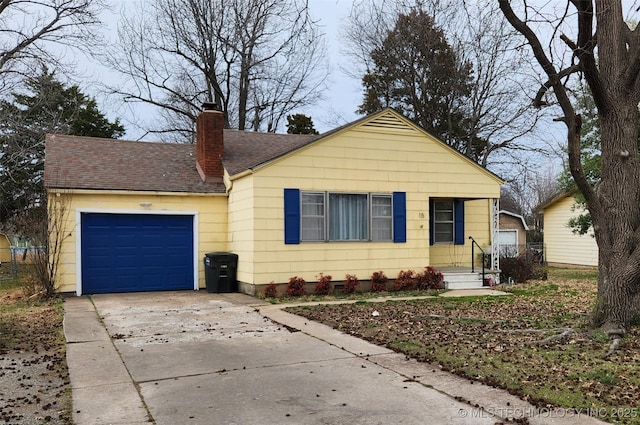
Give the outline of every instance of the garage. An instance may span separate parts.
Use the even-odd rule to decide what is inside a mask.
[[[81,213],[81,292],[85,294],[194,289],[194,215],[141,214]]]
[[[507,257],[515,257],[519,254],[518,239],[518,234],[517,230],[505,230],[499,229],[498,239],[500,248],[500,255]]]

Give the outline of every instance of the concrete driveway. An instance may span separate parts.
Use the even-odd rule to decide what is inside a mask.
[[[408,360],[404,356],[291,314],[242,294],[210,294],[202,291],[101,295],[65,299],[65,334],[68,342],[67,354],[73,399],[73,418],[76,425],[101,424],[243,424],[488,424],[492,425],[506,417],[529,416],[532,424],[568,424],[601,423],[591,418],[544,413],[538,416],[534,407],[504,392],[452,376],[433,366]]]

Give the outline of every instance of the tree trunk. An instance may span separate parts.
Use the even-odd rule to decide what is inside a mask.
[[[564,69],[556,67],[533,29],[516,15],[509,0],[499,0],[500,7],[509,23],[526,38],[536,59],[549,78],[535,97],[539,102],[551,88],[564,114],[562,118],[568,129],[568,149],[570,170],[577,186],[584,196],[591,217],[599,254],[598,300],[593,312],[593,324],[603,327],[608,334],[615,339],[625,334],[640,311],[640,168],[638,158],[638,104],[640,100],[640,31],[637,26],[632,30],[625,21],[621,0],[567,1],[566,18],[571,6],[577,11],[577,36],[575,41],[563,34],[559,37],[573,51],[572,65]],[[581,119],[576,113],[563,81],[580,70],[590,88],[600,119],[601,163],[600,182],[593,186],[586,177],[581,164],[581,145],[580,141]],[[599,54],[596,59],[595,45]]]
[[[243,51],[242,56],[239,80],[238,99],[238,130],[245,130],[248,98],[249,94],[249,65],[250,60]]]
[[[600,114],[602,151],[601,182],[596,192],[600,205],[588,205],[592,217],[599,255],[598,302],[594,309],[593,316],[594,324],[601,325],[609,335],[624,335],[628,330],[634,317],[640,312],[638,297],[640,290],[640,179],[637,144],[638,138],[637,126],[624,125],[630,122],[638,123],[637,106],[625,99],[616,102],[606,114]]]

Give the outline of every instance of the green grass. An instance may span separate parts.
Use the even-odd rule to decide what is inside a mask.
[[[598,274],[598,270],[595,268],[571,268],[549,267],[548,270],[548,280],[559,279],[566,279],[589,280],[593,280],[597,279]]]
[[[505,287],[504,290],[518,296],[538,296],[547,295],[554,292],[554,291],[558,291],[559,287],[556,283],[542,283],[535,285],[520,285],[517,287]]]

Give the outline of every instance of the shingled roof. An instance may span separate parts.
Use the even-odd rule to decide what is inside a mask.
[[[221,180],[209,179],[204,183],[196,170],[195,145],[129,141],[64,135],[47,135],[45,151],[45,184],[48,188],[102,190],[118,190],[205,193],[225,193],[225,186]],[[263,133],[233,130],[224,130],[224,154],[222,161],[228,173],[232,176],[267,162],[312,142],[322,136]]]
[[[231,177],[232,176],[270,161],[306,145],[322,137],[318,135],[284,134],[250,132],[235,130],[228,130],[224,129],[224,155],[222,159],[225,168]]]

